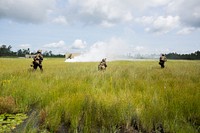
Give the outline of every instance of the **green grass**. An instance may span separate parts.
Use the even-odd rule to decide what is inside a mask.
[[[18,59],[0,58],[0,97],[5,99],[9,97],[15,101],[11,107],[11,104],[6,105],[6,102],[0,103],[0,108],[5,107],[1,113],[15,113],[17,112],[30,113],[29,117],[24,125],[17,129],[20,132],[57,132],[65,129],[71,132],[109,132],[132,131],[136,130],[142,132],[150,132],[154,131],[159,132],[162,128],[165,132],[196,133],[200,131],[200,79],[200,61],[183,61],[169,60],[166,64],[166,68],[161,69],[157,61],[115,61],[107,63],[108,67],[105,72],[100,72],[96,69],[99,62],[77,63],[67,63],[62,59],[45,59],[43,63],[44,70],[42,74],[39,70],[34,72],[30,71],[31,59]]]

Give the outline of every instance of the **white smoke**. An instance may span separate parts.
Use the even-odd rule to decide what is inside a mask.
[[[113,38],[107,42],[97,42],[92,45],[87,52],[84,53],[79,56],[77,56],[72,59],[66,59],[65,63],[66,62],[91,62],[100,61],[104,58],[106,58],[108,61],[113,60],[117,60],[121,58],[127,53],[128,53],[129,48],[126,44],[126,43],[121,40],[122,39]]]

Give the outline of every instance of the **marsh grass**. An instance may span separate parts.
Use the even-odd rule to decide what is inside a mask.
[[[166,68],[162,69],[158,66],[158,61],[118,61],[108,62],[108,68],[104,73],[97,70],[98,62],[76,63],[67,63],[62,59],[45,59],[43,63],[44,68],[44,72],[36,71],[30,71],[31,59],[4,59],[0,58],[0,90],[0,98],[13,97],[17,111],[27,113],[33,110],[38,113],[31,114],[25,126],[17,131],[30,132],[62,132],[60,131],[76,132],[132,132],[136,131],[141,132],[184,132],[186,133],[199,132],[200,128],[200,92],[199,88],[200,84],[200,61],[177,61],[169,60],[166,64]],[[13,107],[7,106],[10,111],[16,112]]]

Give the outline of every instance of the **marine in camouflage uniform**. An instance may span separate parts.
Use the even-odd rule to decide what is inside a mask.
[[[167,60],[166,56],[163,54],[162,54],[159,59],[159,63],[162,69],[163,68],[166,67],[164,65]]]
[[[107,64],[106,63],[106,59],[107,58],[103,59],[102,60],[98,66],[98,70],[106,70]]]
[[[34,56],[32,64],[33,63],[33,65],[32,65],[34,70],[36,70],[38,66],[42,72],[43,71],[42,64],[43,59],[42,50],[38,50],[36,55]]]

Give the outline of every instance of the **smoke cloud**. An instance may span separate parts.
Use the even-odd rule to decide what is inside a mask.
[[[92,45],[87,52],[84,53],[79,56],[77,56],[72,59],[66,59],[65,63],[66,62],[93,62],[100,61],[104,58],[108,59],[107,60],[107,61],[116,60],[123,58],[124,54],[125,56],[127,52],[128,54],[129,48],[124,41],[123,43],[123,41],[121,39],[113,38],[107,42],[97,42]]]

